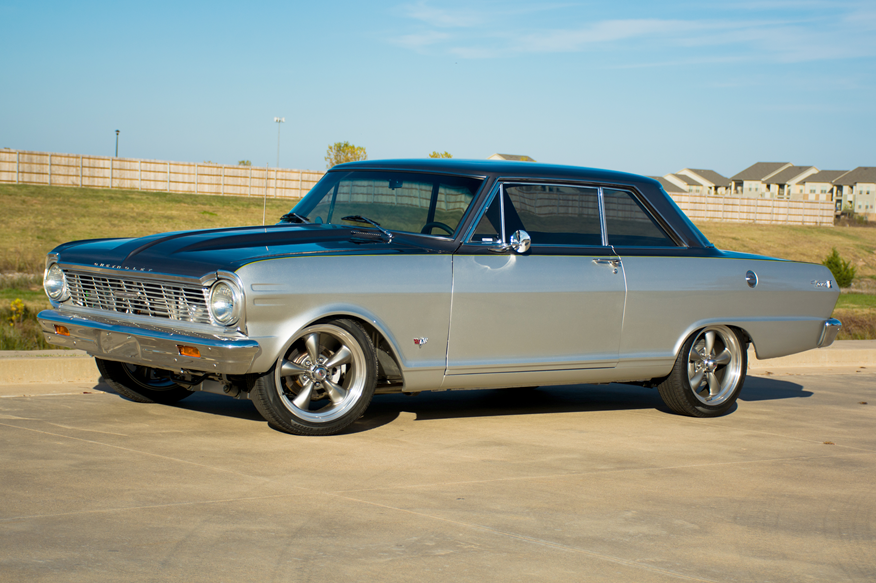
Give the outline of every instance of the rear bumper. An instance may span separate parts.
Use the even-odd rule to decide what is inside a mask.
[[[185,370],[223,374],[243,374],[248,372],[260,348],[256,341],[243,337],[232,338],[199,334],[188,334],[131,326],[114,322],[63,314],[55,310],[47,310],[40,313],[38,317],[45,340],[52,344],[85,351],[98,358],[169,370]],[[201,353],[199,358],[180,355],[179,346],[194,347]],[[56,333],[56,325],[65,327],[69,332],[69,336]]]
[[[830,346],[834,341],[838,333],[841,328],[842,324],[839,320],[832,318],[825,321],[823,330],[818,344],[818,348]]]

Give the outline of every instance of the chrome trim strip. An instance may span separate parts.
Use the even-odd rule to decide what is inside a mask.
[[[818,349],[829,346],[833,343],[842,325],[841,321],[831,318],[825,321],[823,329],[817,345]]]
[[[603,188],[601,186],[597,187],[598,195],[598,207],[601,235],[602,244],[604,247],[608,247],[608,239],[605,215]]]
[[[169,370],[178,370],[182,369],[223,374],[246,374],[260,350],[258,342],[241,336],[230,338],[202,335],[186,335],[108,323],[62,314],[54,310],[46,310],[37,315],[45,340],[52,344],[86,351],[94,357]],[[202,354],[201,358],[185,357],[179,354],[179,344],[197,348]],[[55,333],[55,324],[65,326],[71,335],[63,336]]]
[[[117,277],[128,277],[132,279],[140,279],[170,281],[190,284],[191,285],[202,286],[202,278],[175,275],[166,273],[141,271],[110,268],[84,264],[60,262],[59,265],[63,270],[74,270],[95,272],[99,274]],[[215,277],[212,273],[208,275]]]
[[[506,227],[505,222],[504,199],[505,194],[504,189],[504,183],[500,183],[499,186],[500,211],[501,229],[501,245],[504,247],[506,243]]]

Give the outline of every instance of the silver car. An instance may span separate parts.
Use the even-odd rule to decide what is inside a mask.
[[[759,358],[777,357],[832,344],[841,323],[829,317],[840,292],[826,267],[717,250],[652,179],[626,173],[529,163],[443,160],[361,161],[335,166],[277,225],[167,233],[136,239],[106,239],[63,244],[48,255],[44,286],[54,308],[38,315],[47,342],[89,352],[109,386],[133,401],[173,403],[199,390],[251,399],[265,419],[278,430],[306,436],[338,433],[362,415],[375,394],[613,382],[634,383],[656,388],[668,407],[679,414],[703,417],[722,415],[733,407],[746,377],[748,344],[753,344]]]

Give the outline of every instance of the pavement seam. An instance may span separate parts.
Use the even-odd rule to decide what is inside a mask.
[[[333,493],[334,497],[377,507],[457,525],[471,529],[484,531],[496,535],[511,538],[524,542],[548,547],[558,550],[580,554],[620,565],[641,569],[677,578],[706,583],[718,583],[717,581],[683,574],[637,561],[600,553],[547,540],[514,533],[479,524],[460,521],[435,515],[397,507]]]
[[[272,483],[273,481],[268,478],[264,478],[241,473],[235,471],[208,465],[173,457],[125,447],[117,445],[61,434],[0,422],[0,426],[4,426],[17,429],[78,441],[120,450],[128,452],[140,454],[191,465],[198,467],[210,469],[246,478]]]
[[[443,482],[374,488],[343,490],[330,493],[334,495],[406,489],[483,484],[527,480],[548,480],[629,472],[650,472],[685,469],[768,463],[825,459],[834,459],[838,457],[865,455],[873,453],[868,451],[852,452],[836,455],[804,456],[797,457],[771,458],[733,462],[695,464],[642,468],[623,468],[569,473],[497,478],[493,479],[451,482]]]
[[[494,535],[517,540],[525,543],[543,546],[562,551],[585,555],[589,557],[633,568],[641,569],[675,578],[706,583],[718,583],[717,581],[683,574],[637,561],[600,553],[547,540],[505,531],[479,524],[466,522],[360,499],[335,493],[327,493],[332,497],[355,503],[367,505],[448,523],[474,530],[480,530]],[[294,494],[284,493],[275,495],[243,497],[164,504],[100,509],[63,513],[21,516],[8,518],[0,518],[0,523],[8,523],[16,521],[71,516],[169,508],[276,499],[281,498],[296,498]],[[306,490],[304,487],[292,486],[297,489]]]

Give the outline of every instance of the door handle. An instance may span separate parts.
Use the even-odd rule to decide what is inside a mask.
[[[620,259],[610,258],[594,258],[593,261],[596,264],[603,264],[610,265],[616,269],[621,263]]]

